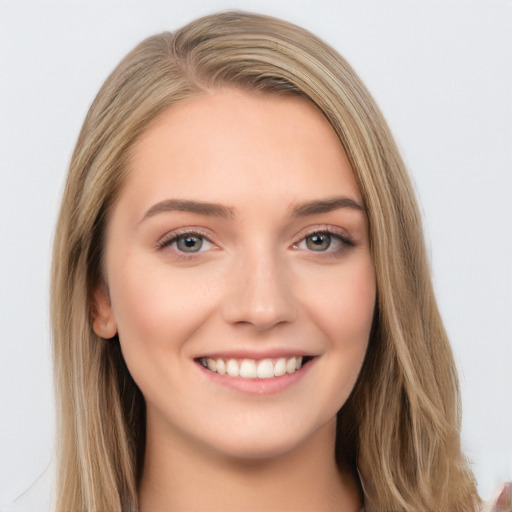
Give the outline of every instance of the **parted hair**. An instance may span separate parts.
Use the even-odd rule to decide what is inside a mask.
[[[106,340],[97,336],[92,327],[94,312],[93,292],[102,282],[102,252],[108,214],[125,180],[131,148],[152,121],[180,101],[218,87],[234,87],[260,94],[296,94],[312,101],[330,123],[349,159],[366,207],[377,288],[375,315],[366,357],[354,390],[338,414],[336,448],[338,465],[351,468],[360,476],[366,512],[474,512],[480,508],[474,477],[461,450],[459,385],[452,353],[435,301],[419,212],[408,175],[389,129],[372,97],[348,63],[333,49],[306,30],[275,18],[238,12],[226,12],[201,18],[173,33],[167,32],[147,38],[124,58],[104,83],[88,112],[72,156],[54,240],[51,289],[51,305],[55,377],[58,417],[58,451],[57,508],[59,512],[138,511],[137,492],[145,447],[145,406],[143,397],[126,368],[117,338]]]

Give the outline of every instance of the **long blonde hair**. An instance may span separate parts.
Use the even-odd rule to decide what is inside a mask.
[[[473,476],[460,448],[460,403],[458,383],[453,357],[434,298],[418,209],[407,173],[386,123],[367,90],[346,61],[325,43],[301,28],[273,18],[236,12],[206,16],[173,33],[158,34],[142,42],[120,63],[103,85],[86,117],[71,162],[55,236],[51,292],[55,377],[59,413],[58,430],[59,459],[57,499],[58,511],[137,511],[137,485],[142,468],[145,439],[145,401],[125,366],[117,340],[101,340],[92,330],[93,305],[92,294],[102,281],[102,246],[108,213],[125,179],[125,168],[133,144],[154,119],[177,102],[207,89],[225,85],[271,94],[297,94],[310,99],[330,122],[349,158],[365,203],[369,224],[372,256],[377,280],[376,313],[367,355],[355,389],[338,414],[336,452],[338,463],[358,471],[364,491],[366,511],[397,511],[474,512],[480,505]]]

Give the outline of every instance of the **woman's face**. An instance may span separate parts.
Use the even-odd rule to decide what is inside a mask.
[[[148,431],[237,457],[263,457],[291,451],[326,425],[332,425],[336,414],[352,391],[366,352],[375,301],[375,281],[369,246],[367,219],[353,172],[339,141],[321,113],[306,100],[293,96],[259,95],[231,89],[222,89],[181,102],[156,120],[134,146],[127,180],[109,216],[105,253],[106,287],[97,290],[95,330],[105,338],[118,332],[123,354],[130,372],[146,399]]]

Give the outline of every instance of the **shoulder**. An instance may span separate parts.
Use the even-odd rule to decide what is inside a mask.
[[[507,482],[502,488],[498,495],[497,499],[490,504],[488,508],[489,512],[512,512],[512,482]]]

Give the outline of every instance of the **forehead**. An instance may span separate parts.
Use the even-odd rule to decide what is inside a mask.
[[[170,108],[151,124],[133,148],[128,170],[129,174],[124,193],[139,199],[145,197],[149,203],[164,200],[169,196],[236,204],[245,196],[267,202],[274,195],[282,200],[301,201],[312,197],[342,194],[360,200],[360,194],[348,159],[335,133],[320,111],[310,102],[302,97],[290,95],[264,95],[233,89],[220,89],[190,98]]]

